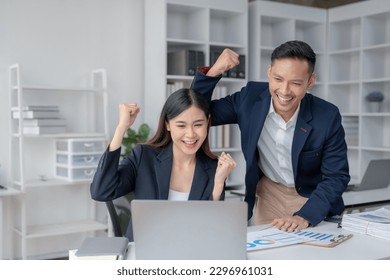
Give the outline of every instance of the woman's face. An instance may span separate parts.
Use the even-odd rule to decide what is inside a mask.
[[[203,111],[195,106],[191,106],[180,114],[174,118],[168,121],[166,125],[168,132],[169,130],[172,138],[174,152],[182,153],[188,155],[192,155],[196,153],[203,143],[207,135],[208,129],[208,119]]]

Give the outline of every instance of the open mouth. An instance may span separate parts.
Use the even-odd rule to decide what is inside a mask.
[[[277,94],[277,96],[280,102],[283,103],[287,103],[291,101],[292,99],[293,101],[293,97],[285,98]]]
[[[183,140],[183,142],[186,146],[191,147],[195,146],[197,144],[198,140],[186,141]]]

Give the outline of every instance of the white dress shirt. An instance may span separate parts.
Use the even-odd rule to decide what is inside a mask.
[[[300,105],[290,120],[285,122],[281,116],[275,112],[271,98],[270,109],[265,121],[258,143],[258,149],[260,154],[259,167],[263,172],[265,176],[275,182],[280,183],[289,187],[294,187],[294,176],[292,166],[292,161],[291,154],[293,137]]]
[[[187,201],[189,197],[189,192],[180,192],[170,189],[169,188],[168,200],[179,201]]]

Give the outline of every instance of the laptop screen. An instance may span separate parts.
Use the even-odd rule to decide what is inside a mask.
[[[131,204],[134,237],[135,259],[175,259],[179,260],[200,259],[246,259],[247,212],[247,203],[240,201],[179,201],[157,200],[133,200]]]

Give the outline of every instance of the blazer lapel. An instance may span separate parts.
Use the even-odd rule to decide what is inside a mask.
[[[310,109],[310,103],[307,96],[301,101],[300,111],[298,116],[293,138],[292,149],[292,163],[293,167],[294,179],[296,178],[298,163],[299,156],[307,139],[311,132],[312,126],[307,123],[312,119],[312,113]]]
[[[261,129],[263,128],[265,120],[268,114],[271,100],[271,96],[268,90],[258,94],[259,98],[255,102],[250,113],[249,124],[250,129],[249,130],[249,138],[248,136],[249,141],[255,141],[255,143],[247,143],[247,148],[256,149],[257,147],[257,142],[260,137]],[[252,150],[248,151],[248,155],[252,155],[257,154]]]
[[[213,187],[214,183],[209,183],[209,179],[210,180],[208,171],[210,168],[203,154],[199,154],[202,152],[198,152],[194,175],[193,179],[189,196],[189,200],[199,200],[205,197],[205,193],[207,190],[207,186],[209,186]],[[212,189],[210,193],[211,195],[212,191]]]
[[[170,179],[171,172],[173,161],[172,142],[170,145],[160,151],[156,158],[154,167],[155,169],[157,188],[156,193],[157,191],[157,199],[168,199]]]

